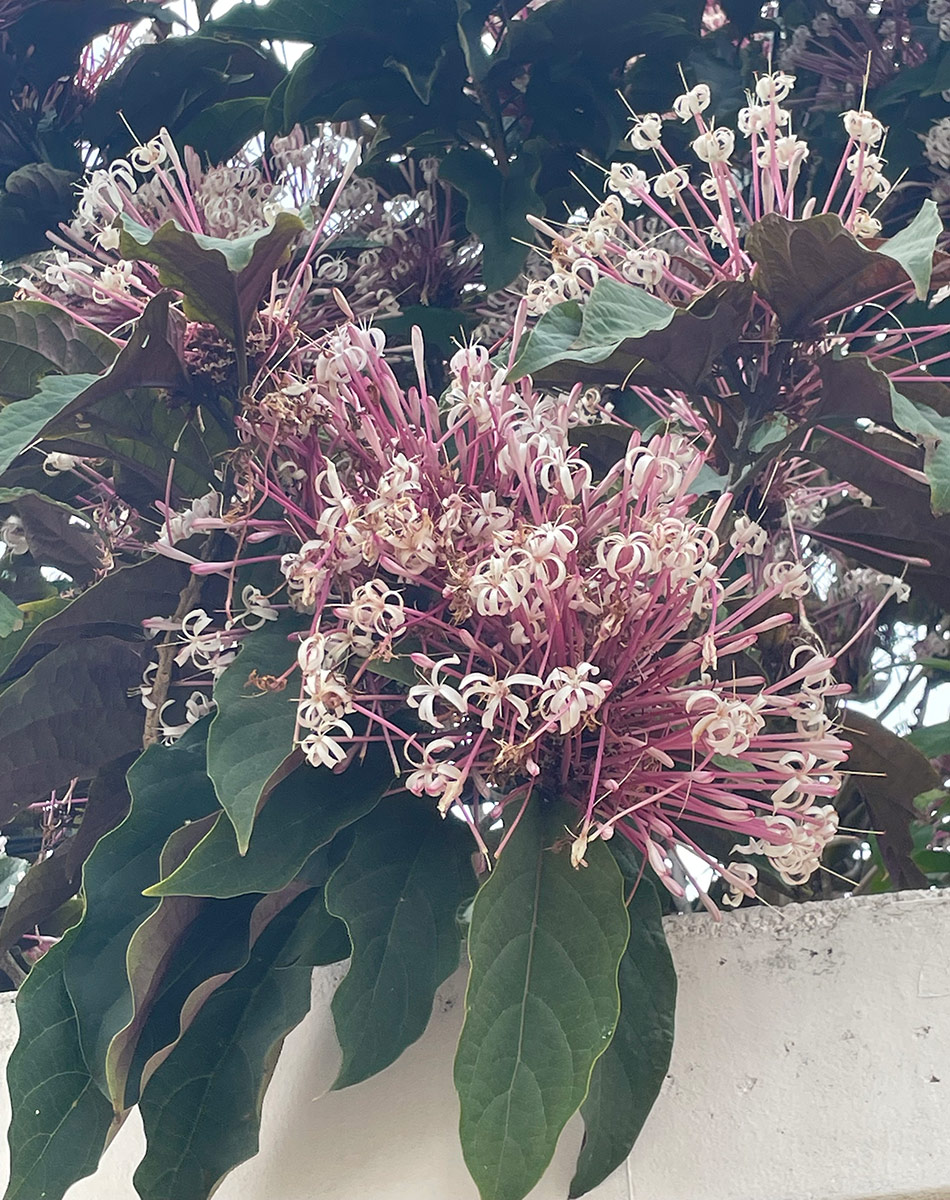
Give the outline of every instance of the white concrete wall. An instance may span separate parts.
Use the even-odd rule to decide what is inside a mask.
[[[950,893],[922,892],[736,912],[717,923],[705,915],[669,919],[667,928],[680,979],[677,1042],[664,1090],[627,1165],[591,1195],[594,1200],[950,1200]],[[465,1171],[456,1139],[457,1106],[451,1079],[452,1050],[461,1022],[462,975],[442,989],[427,1035],[381,1076],[343,1092],[325,1094],[339,1063],[328,1006],[335,974],[324,970],[315,977],[313,1012],[288,1040],[265,1105],[260,1156],[232,1173],[215,1200],[478,1200]],[[111,1147],[97,1175],[73,1187],[67,1200],[135,1200],[130,1178],[142,1149],[140,1126],[131,1120]],[[580,1135],[576,1120],[566,1130],[553,1166],[531,1200],[564,1200]],[[0,1005],[0,1049],[5,1057],[13,1038],[13,1007]]]

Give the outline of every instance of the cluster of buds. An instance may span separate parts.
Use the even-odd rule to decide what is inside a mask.
[[[599,479],[567,433],[579,395],[542,396],[525,380],[515,385],[479,345],[460,349],[450,362],[451,384],[442,403],[427,393],[420,337],[413,336],[419,386],[404,391],[385,360],[381,332],[348,326],[325,340],[315,383],[321,414],[295,432],[285,419],[267,431],[260,406],[246,429],[257,487],[284,508],[284,523],[239,519],[254,541],[289,533],[299,546],[279,559],[291,605],[313,618],[299,645],[298,742],[312,765],[358,772],[360,754],[371,741],[387,746],[403,787],[468,821],[486,858],[485,828],[501,819],[508,832],[529,800],[560,798],[575,806],[571,855],[579,866],[591,839],[623,835],[637,846],[672,893],[683,894],[672,864],[679,847],[687,847],[721,872],[734,897],[754,894],[755,866],[731,868],[693,840],[698,825],[760,853],[790,882],[811,874],[836,826],[832,798],[848,745],[837,735],[829,702],[844,690],[831,677],[833,662],[816,645],[797,644],[781,679],[769,683],[755,663],[759,636],[790,621],[809,584],[796,562],[773,562],[751,594],[748,562],[764,550],[764,532],[725,496],[703,516],[696,516],[693,483],[706,458],[692,439],[671,432],[644,441],[634,430],[616,465]]]

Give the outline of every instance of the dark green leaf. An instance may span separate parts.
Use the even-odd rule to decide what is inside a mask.
[[[184,823],[198,820],[217,808],[213,790],[205,772],[205,721],[195,726],[170,748],[156,743],[141,756],[127,774],[133,805],[124,822],[100,841],[86,865],[82,882],[87,908],[75,934],[64,974],[76,1010],[84,1056],[97,1085],[107,1094],[106,1059],[112,1040],[133,1018],[133,998],[126,963],[130,943],[136,931],[158,906],[158,901],[141,893],[160,876],[159,859],[166,840]]]
[[[199,114],[184,128],[179,136],[179,143],[194,148],[202,157],[214,162],[223,162],[237,154],[241,148],[263,129],[267,98],[254,96],[224,100],[211,106]]]
[[[53,789],[64,787],[73,778],[93,778],[102,765],[124,755],[141,744],[143,718],[141,704],[127,693],[140,680],[141,658],[132,646],[111,637],[101,637],[58,647],[0,695],[0,823],[6,823],[24,805],[48,797]]]
[[[248,964],[211,996],[173,1051],[146,1085],[140,1104],[149,1149],[133,1178],[140,1200],[207,1200],[225,1174],[257,1152],[261,1107],[284,1037],[308,1013],[311,991],[311,948],[321,937],[327,918],[322,896],[311,891],[275,918],[257,941]]]
[[[123,1112],[138,1100],[137,1081],[129,1077],[139,1039],[169,963],[173,960],[177,946],[201,911],[203,901],[185,897],[166,897],[136,928],[128,944],[125,959],[131,1001],[129,1020],[114,1036],[108,1048],[105,1064],[105,1080],[116,1112]],[[183,861],[215,817],[211,815],[185,824],[169,836],[160,855],[159,873],[171,872]]]
[[[261,799],[277,780],[274,775],[292,752],[296,716],[294,696],[289,690],[262,690],[249,681],[253,671],[258,678],[281,675],[292,664],[297,647],[286,639],[302,626],[294,614],[287,614],[246,636],[237,657],[215,683],[214,696],[217,708],[208,737],[208,770],[221,805],[233,825],[240,854],[246,853]]]
[[[529,805],[474,902],[469,943],[471,974],[466,999],[466,1015],[455,1064],[455,1080],[461,1103],[460,1133],[464,1157],[484,1200],[522,1200],[546,1169],[565,1123],[586,1098],[594,1065],[610,1044],[619,1016],[618,968],[630,934],[621,874],[606,845],[598,841],[587,849],[588,868],[573,870],[567,850],[553,848],[563,833],[563,813],[536,803]]]
[[[338,831],[370,812],[392,781],[392,764],[384,750],[336,775],[326,768],[301,765],[271,791],[256,821],[246,855],[240,854],[232,824],[223,813],[178,870],[148,890],[149,895],[186,895],[224,898],[248,893],[277,891],[291,882],[314,851],[331,841]]]
[[[83,116],[84,133],[108,162],[126,154],[139,138],[145,142],[166,126],[181,146],[180,133],[202,112],[221,101],[268,95],[279,83],[286,71],[269,50],[238,41],[207,36],[203,33],[186,37],[171,37],[154,44],[139,44],[128,53],[115,73],[98,88],[92,105]]]
[[[945,721],[937,724],[916,729],[908,736],[907,740],[928,759],[935,759],[950,754],[950,721]]]
[[[22,603],[17,606],[24,621],[22,628],[0,639],[0,690],[2,692],[7,670],[31,634],[43,620],[57,613],[69,603],[56,595],[46,599]]]
[[[483,244],[483,279],[488,292],[494,291],[509,284],[520,271],[527,252],[521,243],[534,241],[534,231],[526,219],[526,214],[540,215],[544,210],[543,202],[534,188],[541,162],[526,148],[509,166],[504,174],[482,150],[459,147],[451,150],[439,166],[440,178],[456,187],[467,199],[466,226]]]
[[[189,319],[213,324],[233,342],[243,338],[250,316],[256,309],[276,268],[288,258],[291,246],[304,227],[301,219],[288,212],[280,212],[270,227],[233,239],[214,238],[185,231],[172,220],[153,231],[124,216],[120,239],[120,251],[126,259],[149,262],[157,267],[162,284],[182,293],[185,312]]]
[[[609,845],[620,865],[628,893],[633,892],[628,903],[630,937],[619,968],[620,1016],[613,1039],[593,1069],[588,1095],[581,1108],[586,1132],[569,1194],[572,1198],[581,1196],[602,1182],[627,1158],[658,1094],[669,1065],[672,1048],[677,979],[663,930],[661,909],[654,885],[642,875],[635,851],[619,837]]]
[[[70,951],[74,934],[69,933],[34,966],[17,997],[19,1036],[8,1065],[7,1076],[13,1112],[9,1135],[11,1154],[10,1181],[3,1200],[60,1200],[72,1183],[95,1172],[113,1120],[112,1107],[92,1081],[81,1052],[75,1015],[63,978],[63,964]]]
[[[368,19],[370,15],[370,8],[359,0],[271,0],[266,5],[233,7],[214,22],[213,31],[243,35],[257,40],[284,39],[313,42],[324,39]]]
[[[340,1088],[360,1082],[387,1067],[423,1033],[430,1017],[436,989],[458,965],[461,942],[456,920],[459,905],[475,890],[471,867],[472,837],[461,822],[441,819],[435,810],[402,799],[385,801],[355,827],[353,848],[326,885],[326,907],[346,923],[353,949],[350,970],[333,997],[332,1010],[344,1061],[333,1087]]]

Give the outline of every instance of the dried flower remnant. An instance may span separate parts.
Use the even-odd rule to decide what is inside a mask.
[[[254,540],[292,531],[300,546],[279,559],[291,603],[314,618],[300,645],[299,741],[311,764],[344,769],[369,741],[386,744],[405,788],[465,818],[484,849],[484,827],[502,813],[509,829],[526,802],[565,797],[576,807],[575,862],[593,838],[623,835],[644,852],[670,891],[682,893],[668,863],[677,846],[690,847],[745,895],[754,890],[752,869],[732,873],[693,839],[697,825],[767,845],[777,870],[798,881],[815,868],[836,821],[829,805],[847,749],[825,708],[843,690],[831,677],[833,662],[816,647],[800,646],[786,676],[771,684],[743,658],[762,634],[792,619],[768,607],[783,596],[800,597],[807,584],[795,562],[780,563],[751,595],[743,557],[760,549],[760,531],[748,521],[722,541],[731,496],[697,518],[691,487],[705,460],[698,444],[675,433],[644,440],[634,431],[620,460],[600,482],[566,436],[581,390],[550,397],[508,382],[479,345],[457,351],[444,404],[427,394],[421,371],[421,339],[415,342],[421,385],[404,392],[386,363],[381,332],[346,326],[325,340],[298,430],[287,415],[269,425],[259,405],[245,427],[257,486],[284,507],[284,523],[239,518]],[[393,657],[417,677],[408,688],[393,680]]]

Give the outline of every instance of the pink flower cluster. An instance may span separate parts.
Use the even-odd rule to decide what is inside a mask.
[[[768,683],[754,657],[759,636],[788,621],[809,586],[805,569],[795,562],[773,562],[753,592],[744,558],[762,553],[766,535],[749,517],[734,514],[731,495],[697,515],[694,484],[705,454],[687,437],[669,432],[646,441],[617,425],[619,461],[598,479],[585,457],[581,394],[541,395],[526,378],[515,386],[481,346],[460,349],[450,362],[451,383],[441,403],[426,390],[419,335],[414,342],[419,387],[403,389],[384,359],[382,333],[350,325],[325,339],[314,379],[283,383],[248,410],[244,433],[253,447],[248,488],[282,508],[284,518],[239,517],[249,542],[291,532],[300,545],[280,561],[292,605],[314,618],[300,645],[299,742],[311,764],[355,771],[362,746],[385,742],[403,787],[466,819],[487,856],[484,830],[501,817],[508,832],[530,798],[569,800],[577,815],[570,836],[576,866],[591,839],[625,835],[641,850],[671,892],[683,893],[671,867],[677,847],[687,847],[721,871],[736,901],[755,889],[752,864],[727,866],[694,839],[699,825],[721,831],[726,847],[767,857],[786,880],[802,883],[813,872],[837,822],[830,804],[849,745],[836,734],[828,700],[846,690],[832,679],[833,660],[804,642],[792,651],[784,678]]]

